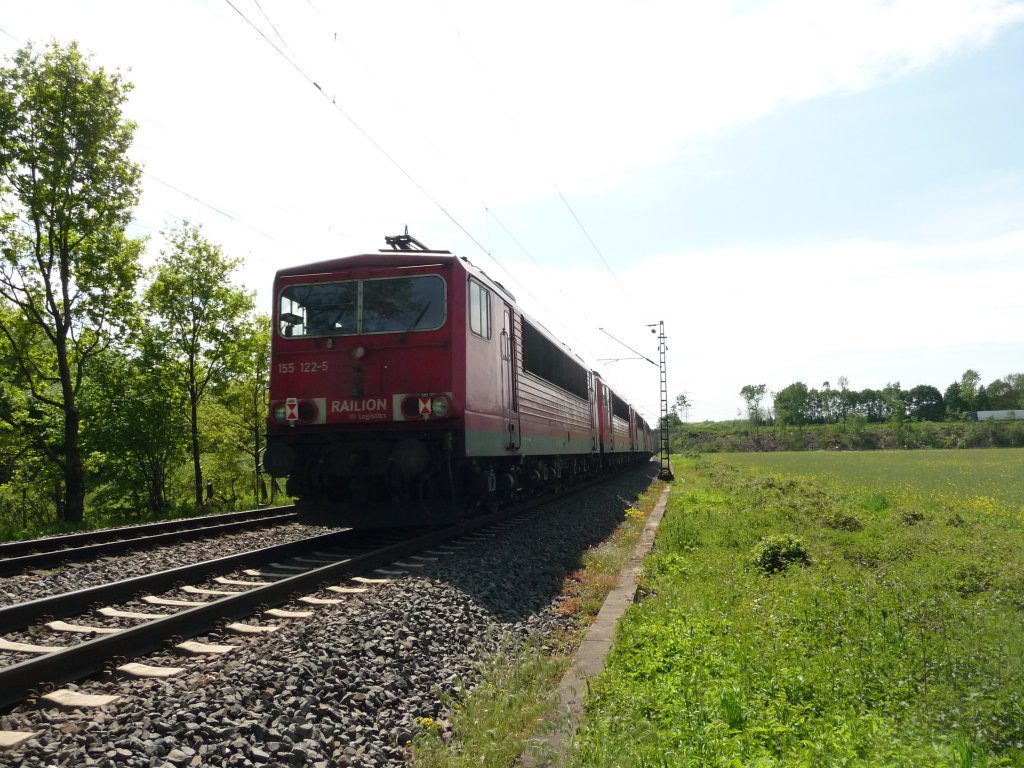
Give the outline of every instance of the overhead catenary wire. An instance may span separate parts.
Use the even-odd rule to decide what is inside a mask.
[[[646,324],[648,319],[641,316],[635,302],[628,292],[562,191],[546,171],[540,167],[537,150],[526,147],[525,157],[534,161],[537,165],[537,171],[546,176],[563,204],[613,280],[630,310],[642,324]],[[437,5],[464,50],[474,65],[470,70],[478,75],[485,85],[489,84],[483,74],[486,69],[455,24],[441,0],[436,0]],[[495,216],[495,219],[513,241],[542,273],[546,275],[547,271]],[[526,144],[525,132],[514,115],[505,108],[502,112],[514,129],[522,144]],[[582,344],[596,363],[602,359],[597,355],[581,340]],[[598,323],[583,310],[581,315],[596,328]]]
[[[487,204],[477,190],[454,168],[454,164],[429,136],[424,134],[418,134],[418,138],[425,141],[438,156],[454,177],[478,199],[485,214],[485,225],[488,226],[491,219],[500,227],[535,266],[543,272],[543,267],[530,252],[501,220],[492,207]],[[491,245],[490,232],[488,228],[486,235],[487,246],[484,252],[522,291],[540,304],[543,304],[530,290],[502,265],[494,255]],[[349,45],[347,52],[367,77],[377,80],[375,75],[353,51]],[[397,110],[401,111],[401,106],[392,96],[391,100]],[[334,33],[335,43],[338,39],[338,33]],[[390,89],[381,89],[386,93],[390,94]]]
[[[316,14],[322,18],[323,18],[322,14],[320,12],[313,3],[312,0],[306,0],[306,1],[309,6]]]
[[[178,194],[184,196],[226,218],[227,218],[267,239],[288,247],[288,243],[261,230],[242,218],[220,208],[177,186],[158,177],[147,171],[143,171],[143,175],[164,186]],[[140,228],[159,233],[163,232],[160,228],[151,226],[133,218],[132,224]],[[0,33],[8,37],[19,45],[25,45],[24,41],[1,27]],[[161,209],[164,213],[173,218],[180,220],[187,218],[162,208]],[[159,123],[143,116],[156,126],[161,127]]]
[[[314,87],[321,96],[328,99],[334,108],[436,207],[506,274],[514,280],[513,276],[495,256],[490,248],[486,247],[400,163],[357,121],[333,99],[329,97],[321,85],[302,68],[292,57],[287,54],[231,0],[226,0],[227,4],[279,55],[307,82]],[[287,244],[230,212],[148,172],[144,175],[173,191],[270,240],[283,245]],[[288,53],[294,55],[291,48],[277,27],[258,1],[254,0],[255,5]],[[507,233],[511,234],[506,226],[500,222],[489,207],[481,201],[484,208]],[[1,27],[0,32],[20,44],[24,42]],[[522,290],[536,301],[541,302],[525,286],[521,286]],[[313,3],[307,0],[310,7],[319,17],[324,18]],[[184,217],[168,212],[172,217],[180,219]],[[337,231],[331,230],[332,234],[339,235]],[[145,226],[148,230],[154,227]]]
[[[564,206],[615,283],[630,310],[641,323],[646,325],[649,318],[645,318],[641,315],[635,302],[607,260],[594,239],[561,190],[545,169],[541,168],[536,149],[525,147],[524,157],[534,160],[541,175],[546,175]],[[472,60],[474,66],[468,69],[477,75],[485,86],[490,85],[489,80],[482,74],[487,70],[452,19],[442,0],[434,0],[468,57]],[[514,129],[522,145],[527,143],[525,132],[513,113],[504,108],[500,110],[492,103],[492,109],[502,112]],[[495,219],[513,241],[542,273],[546,275],[547,271],[519,241],[495,216]],[[576,334],[572,334],[588,353],[592,361],[596,364],[611,361],[596,354],[584,340]],[[580,314],[593,326],[597,327],[598,323],[583,309]],[[644,361],[651,362],[649,358],[643,356]],[[601,366],[606,372],[607,366]]]
[[[550,182],[561,201],[612,278],[631,308],[636,306],[632,298],[621,282],[588,230],[554,180],[549,178]],[[446,20],[465,51],[475,65],[472,70],[478,74],[484,72],[485,68],[454,22],[441,0],[436,0],[437,4]],[[523,129],[512,113],[506,111],[505,115],[518,134],[521,142],[525,142]],[[537,155],[535,150],[526,156]],[[637,317],[643,322],[647,322],[638,314]],[[527,253],[531,260],[536,264],[538,263]]]
[[[217,213],[245,227],[268,239],[286,246],[285,243],[232,214],[217,207],[155,176],[148,172],[144,172],[144,175],[180,194],[191,199]]]
[[[230,0],[225,0],[229,6],[273,48],[276,53],[286,60],[301,77],[314,87],[322,97],[329,100],[333,108],[341,115],[426,197],[436,207],[453,223],[485,254],[507,275],[515,281],[514,276],[494,255],[490,248],[484,245],[452,214],[367,131],[348,112],[338,105],[336,99],[329,97],[324,88],[293,59],[286,54]],[[494,213],[492,209],[481,199],[481,204],[485,211],[513,240],[535,265],[541,268],[536,260]],[[526,286],[515,280],[524,292],[540,305],[544,304]],[[459,176],[460,181],[468,187],[468,183]],[[451,163],[442,154],[442,157],[450,167]]]
[[[494,255],[490,245],[489,231],[487,237],[488,245],[484,246],[420,184],[364,129],[344,110],[338,106],[335,99],[331,99],[332,105],[368,140],[465,234],[514,281],[539,305],[544,304],[528,288],[515,278]],[[471,189],[480,202],[488,219],[493,219],[515,244],[540,271],[545,272],[543,266],[502,221],[494,211],[460,174],[452,172],[463,185]],[[327,94],[321,86],[293,60],[289,58],[247,17],[230,0],[226,0],[231,7],[272,46],[277,53],[282,56],[310,83],[326,98]],[[433,142],[428,142],[451,171],[453,164]],[[442,6],[442,11],[460,40],[464,41]],[[357,64],[370,75],[363,62],[356,58]],[[322,18],[322,13],[308,0],[311,8]],[[268,22],[277,34],[281,37],[268,17]],[[287,46],[282,37],[282,42]]]
[[[553,187],[579,227],[609,273],[613,278],[626,299],[630,307],[635,306],[632,298],[621,283],[588,231],[566,198],[557,185],[553,183]]]
[[[322,87],[292,59],[286,54],[230,0],[224,1],[272,47],[305,80],[317,90],[321,96],[329,101],[337,112],[341,115],[368,141],[411,183],[474,243],[486,254],[488,250],[424,187],[380,144],[347,112],[337,104],[336,100],[329,97]]]
[[[259,0],[252,0],[258,9],[286,49],[288,49],[289,53],[292,53],[291,49],[283,37],[259,2]]]

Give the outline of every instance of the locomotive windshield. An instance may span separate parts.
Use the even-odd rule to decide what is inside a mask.
[[[281,290],[279,309],[279,333],[284,336],[299,337],[425,331],[439,328],[444,324],[446,313],[446,289],[444,280],[438,274],[408,277],[356,280],[343,282],[290,285]]]

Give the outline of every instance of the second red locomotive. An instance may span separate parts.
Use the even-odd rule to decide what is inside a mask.
[[[655,445],[650,428],[631,406],[540,325],[525,315],[505,288],[463,258],[425,248],[409,235],[385,238],[392,249],[280,270],[275,279],[269,414],[264,468],[275,477],[286,477],[304,520],[362,527],[438,523],[650,457]]]

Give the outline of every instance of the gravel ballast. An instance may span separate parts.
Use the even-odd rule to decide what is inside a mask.
[[[340,529],[288,523],[268,528],[231,534],[209,539],[199,539],[150,548],[126,554],[105,556],[84,562],[72,562],[51,568],[32,571],[0,578],[0,606],[11,605],[49,596],[100,585],[114,581],[157,572],[273,545],[295,541]]]
[[[183,674],[165,681],[106,678],[82,683],[83,692],[120,694],[123,698],[103,709],[65,712],[55,708],[22,706],[0,717],[0,730],[29,730],[41,732],[22,746],[0,753],[0,765],[43,766],[403,766],[419,718],[444,718],[442,695],[472,684],[480,661],[496,653],[518,649],[532,633],[549,634],[573,621],[555,610],[564,577],[579,567],[581,553],[610,536],[637,493],[649,487],[658,469],[651,464],[565,500],[542,507],[520,522],[427,563],[421,569],[345,597],[342,605],[318,607],[310,619],[276,621],[282,628],[272,635],[242,638],[219,631],[198,639],[240,646],[224,656],[187,658],[168,652],[138,660],[149,664],[170,663],[187,668]],[[320,597],[340,597],[325,590]]]

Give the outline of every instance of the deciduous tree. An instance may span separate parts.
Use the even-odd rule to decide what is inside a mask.
[[[943,398],[945,405],[947,418],[953,418],[958,416],[968,410],[967,404],[961,395],[961,383],[958,381],[954,381],[946,388]]]
[[[753,432],[756,437],[758,427],[763,421],[763,412],[760,405],[767,391],[767,384],[759,384],[757,385],[746,385],[740,389],[740,394],[746,403],[747,416]]]
[[[845,423],[847,416],[853,409],[855,404],[850,390],[848,377],[844,375],[838,378],[839,389],[836,400],[837,418]]]
[[[243,326],[233,346],[230,365],[232,374],[224,389],[222,399],[229,409],[237,428],[238,439],[235,447],[247,455],[251,472],[252,487],[256,500],[262,499],[263,491],[261,463],[264,444],[269,391],[270,347],[270,318],[265,315],[258,315]]]
[[[941,393],[936,387],[929,385],[917,385],[905,393],[905,402],[907,407],[908,415],[912,418],[925,421],[939,421],[945,416],[945,404]]]
[[[126,238],[124,232],[138,198],[140,168],[127,157],[136,125],[124,118],[121,110],[131,85],[101,68],[93,68],[74,43],[64,46],[55,42],[41,55],[28,46],[16,52],[10,66],[0,70],[0,295],[11,311],[0,313],[0,330],[29,400],[25,414],[51,413],[60,423],[60,436],[47,435],[39,426],[45,419],[36,418],[11,423],[30,431],[39,450],[59,468],[62,480],[57,516],[79,522],[84,515],[85,479],[80,443],[79,397],[87,365],[126,320],[137,278],[141,241]]]
[[[684,393],[677,395],[673,408],[677,417],[683,421],[688,421],[688,411],[692,406],[691,400],[687,394]]]
[[[990,408],[998,410],[1017,410],[1024,409],[1024,374],[1010,374],[1003,378],[997,378],[987,386],[987,394]]]
[[[773,394],[774,409],[776,419],[779,424],[786,425],[800,426],[809,422],[809,389],[803,382],[796,382]]]
[[[137,347],[127,350],[110,350],[96,361],[91,376],[91,385],[85,397],[84,408],[90,427],[85,436],[85,445],[102,458],[100,475],[104,482],[101,494],[111,505],[121,507],[130,515],[139,513],[144,508],[157,515],[166,513],[171,504],[169,485],[171,475],[185,457],[189,436],[189,425],[186,415],[187,402],[181,389],[167,385],[169,362],[160,348],[144,332]]]
[[[200,227],[186,221],[165,233],[170,248],[163,251],[152,283],[145,293],[145,299],[155,323],[157,336],[165,346],[170,379],[187,394],[196,507],[202,507],[204,491],[200,444],[199,406],[214,384],[220,380],[230,360],[232,346],[253,307],[252,295],[231,283],[231,276],[241,261],[224,255],[220,247],[209,242],[203,235]]]
[[[978,391],[981,380],[980,374],[976,371],[972,369],[967,369],[962,375],[960,382],[960,396],[969,412],[977,409]]]

